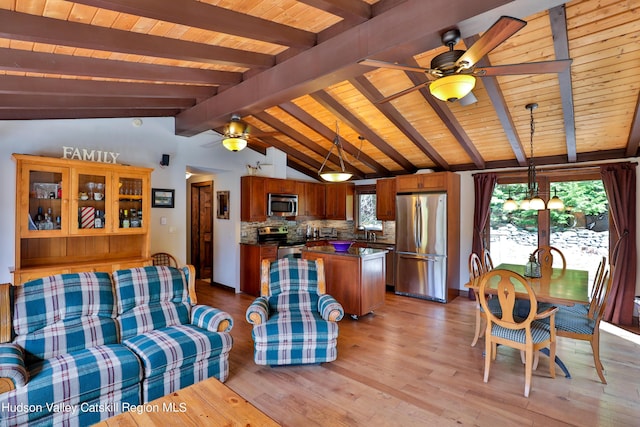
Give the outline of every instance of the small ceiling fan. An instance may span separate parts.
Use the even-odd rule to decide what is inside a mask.
[[[222,134],[222,138],[214,143],[208,143],[202,146],[205,147],[221,144],[230,151],[236,152],[244,149],[247,145],[250,138],[257,138],[279,134],[278,132],[264,132],[252,129],[250,125],[241,119],[240,115],[233,114],[229,122],[221,130],[214,129]]]
[[[425,73],[430,80],[399,92],[378,102],[387,102],[424,87],[428,86],[432,95],[441,100],[453,102],[469,94],[475,85],[475,77],[510,75],[556,73],[566,70],[571,65],[572,59],[557,60],[484,67],[476,67],[476,63],[486,55],[526,25],[526,21],[507,16],[502,16],[466,51],[453,49],[461,37],[459,29],[452,29],[442,33],[442,43],[450,49],[436,56],[432,60],[429,68],[411,66],[370,59],[360,60],[359,64],[380,68],[386,68]]]

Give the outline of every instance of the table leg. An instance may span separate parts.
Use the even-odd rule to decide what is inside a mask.
[[[571,377],[570,373],[568,369],[559,357],[556,354],[555,358],[555,362],[560,368],[564,373],[566,378],[571,379]],[[550,351],[548,348],[544,348],[540,350],[540,351],[548,356],[550,356]]]

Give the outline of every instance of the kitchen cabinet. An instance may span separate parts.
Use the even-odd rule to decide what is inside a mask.
[[[267,203],[267,194],[265,184],[266,178],[257,176],[243,176],[241,179],[241,221],[266,221]]]
[[[392,244],[381,242],[368,242],[358,241],[353,243],[352,247],[383,249],[387,251],[385,258],[385,268],[386,272],[385,277],[385,282],[388,287],[393,288],[395,287],[395,246]]]
[[[150,265],[148,221],[143,219],[150,214],[150,174],[153,169],[85,161],[13,154],[16,165],[16,222],[14,283],[18,284],[53,274],[87,271],[110,271],[131,266]],[[126,229],[120,222],[120,213],[124,214],[126,210],[129,225]]]
[[[265,178],[265,188],[267,194],[271,193],[280,194],[296,194],[296,181],[292,180],[281,179],[273,178]]]
[[[396,196],[396,182],[395,178],[389,178],[387,179],[378,179],[376,182],[376,216],[378,220],[385,221],[395,221],[396,202],[395,200]]]
[[[304,219],[323,219],[325,216],[325,185],[320,183],[297,181],[296,184],[296,194],[298,194],[298,200],[299,204],[298,209],[298,216]]]
[[[439,172],[433,173],[407,175],[396,177],[396,193],[418,191],[446,191],[448,180],[448,174],[451,172]]]
[[[277,258],[277,244],[248,244],[240,243],[240,291],[253,296],[260,296],[260,275],[261,263],[264,258],[274,262]]]
[[[354,220],[354,203],[355,185],[352,183],[332,183],[330,184],[325,184],[325,219],[332,220]]]

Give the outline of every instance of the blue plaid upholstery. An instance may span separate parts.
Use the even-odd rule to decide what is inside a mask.
[[[7,408],[0,412],[0,425],[24,425],[38,420],[43,417],[52,416],[53,409],[52,404],[76,408],[76,416],[85,403],[93,400],[104,401],[118,401],[123,389],[130,388],[137,391],[138,402],[140,389],[141,371],[139,360],[131,351],[121,344],[101,345],[69,353],[35,363],[30,369],[30,379],[26,385],[0,395],[0,408]]]
[[[502,308],[499,302],[498,298],[491,298],[487,299],[487,304],[490,310],[496,317],[501,318],[502,316]],[[484,312],[484,310],[481,305],[480,307],[479,305],[480,312]]]
[[[580,334],[589,335],[593,334],[596,324],[596,319],[589,319],[586,313],[582,314],[568,310],[563,310],[556,313],[555,322],[556,330],[570,332]]]
[[[79,273],[58,275],[35,280],[16,287],[14,291],[14,304],[13,327],[16,335],[13,342],[25,350],[27,365],[39,360],[48,359],[71,352],[98,345],[117,343],[117,332],[115,319],[113,287],[108,273]]]
[[[15,387],[22,387],[27,383],[29,375],[25,363],[25,356],[22,348],[15,344],[0,344],[0,377],[4,378],[8,378],[12,380]]]
[[[232,326],[232,318],[224,311],[204,306],[191,306],[188,291],[188,271],[166,266],[155,266],[116,271],[113,275],[118,301],[118,321],[121,327],[122,342],[140,358],[144,373],[142,384],[142,401],[147,402],[212,376],[225,381],[228,375],[228,356],[232,346],[232,337],[228,332]],[[223,322],[229,323],[225,332],[216,332]]]
[[[319,274],[314,261],[291,258],[284,258],[270,264],[269,275],[269,295],[258,297],[248,308],[246,314],[247,321],[253,324],[252,337],[254,341],[254,360],[257,365],[268,365],[308,364],[334,361],[337,356],[338,321],[344,316],[343,307],[330,295],[319,293],[317,282]],[[329,321],[330,315],[337,312],[336,321]]]
[[[524,329],[518,329],[516,330],[507,328],[494,324],[492,327],[491,332],[492,336],[508,339],[520,343],[526,343],[526,334]],[[531,327],[532,343],[540,343],[550,339],[550,333],[549,328],[536,322],[532,322]]]

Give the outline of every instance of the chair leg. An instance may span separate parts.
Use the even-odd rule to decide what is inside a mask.
[[[525,386],[524,397],[528,397],[530,392],[532,376],[533,361],[534,357],[534,352],[532,348],[527,348],[525,351],[525,360],[526,358],[525,367]]]
[[[490,339],[485,338],[485,356],[484,379],[484,383],[488,382],[490,367],[491,361],[494,357],[493,356],[494,352],[493,348],[493,344],[490,340]]]
[[[549,350],[549,361],[550,369],[549,367],[550,377],[555,378],[556,356],[556,342],[555,340],[551,342],[550,341]],[[539,350],[538,353],[539,355]]]
[[[591,344],[594,360],[594,362],[598,375],[600,379],[603,384],[607,384],[603,371],[603,366],[600,360],[599,351],[599,335],[598,331],[594,331],[594,334],[590,342]]]
[[[481,336],[482,314],[479,307],[477,307],[476,311],[476,315],[475,330],[474,337],[471,345],[472,347],[476,345],[479,338]]]

